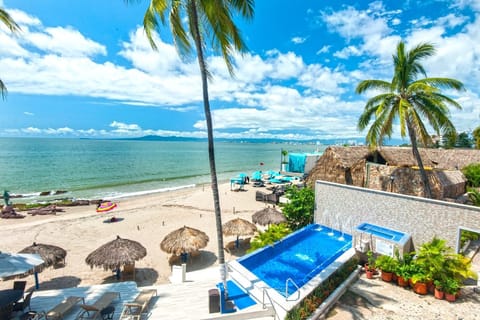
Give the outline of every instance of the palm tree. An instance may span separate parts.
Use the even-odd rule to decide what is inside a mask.
[[[152,47],[156,49],[152,33],[159,27],[159,22],[165,26],[167,22],[167,15],[177,51],[182,58],[190,57],[195,51],[200,70],[202,84],[204,109],[207,128],[209,161],[216,222],[218,249],[218,256],[222,280],[226,291],[226,276],[221,213],[215,161],[213,131],[208,88],[208,79],[211,78],[205,59],[206,41],[211,41],[213,50],[221,53],[231,75],[233,75],[233,62],[232,55],[234,51],[245,52],[246,46],[237,27],[233,21],[233,16],[238,15],[247,19],[252,19],[254,14],[254,0],[151,0],[144,17],[144,29]],[[192,49],[192,40],[194,45]]]
[[[396,53],[393,57],[394,69],[393,77],[391,82],[380,80],[363,80],[356,86],[356,93],[360,94],[372,89],[384,92],[371,98],[367,102],[363,114],[359,117],[358,128],[364,130],[370,123],[372,117],[374,118],[366,137],[367,143],[373,147],[381,145],[386,136],[391,137],[394,123],[399,123],[401,136],[404,137],[408,134],[412,147],[412,152],[417,162],[424,187],[425,197],[431,198],[432,194],[428,179],[418,148],[419,141],[425,148],[432,141],[424,123],[425,119],[437,134],[456,132],[455,128],[449,117],[449,105],[461,109],[459,103],[441,93],[441,88],[460,90],[464,89],[463,84],[459,81],[447,78],[428,78],[424,67],[420,64],[420,60],[432,56],[435,52],[434,45],[427,43],[419,44],[409,51],[405,52],[405,45],[402,41],[398,43]],[[418,79],[419,75],[423,74],[424,78]]]
[[[2,8],[0,8],[0,21],[4,24],[9,28],[11,32],[16,33],[16,32],[20,31],[20,27],[17,24],[6,11]],[[0,78],[0,93],[3,99],[6,99],[7,89],[3,81]]]

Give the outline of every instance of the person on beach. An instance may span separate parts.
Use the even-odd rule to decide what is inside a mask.
[[[5,204],[5,206],[9,206],[10,204],[10,196],[8,190],[4,190],[3,197]]]

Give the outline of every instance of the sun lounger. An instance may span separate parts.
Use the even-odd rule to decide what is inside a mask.
[[[72,296],[68,296],[65,300],[53,307],[53,308],[46,312],[40,312],[41,316],[43,313],[43,317],[48,320],[49,319],[63,319],[64,316],[72,310],[74,306],[81,302],[85,303],[84,298],[82,297]]]
[[[157,295],[156,289],[147,289],[141,291],[134,300],[135,301],[125,303],[121,314],[120,319],[140,320],[142,315],[147,315],[149,310],[149,305],[152,298]]]
[[[82,311],[78,315],[76,319],[96,319],[97,317],[101,317],[101,311],[110,305],[115,299],[120,298],[120,294],[117,292],[106,292],[98,299],[91,305],[85,304],[80,305]]]

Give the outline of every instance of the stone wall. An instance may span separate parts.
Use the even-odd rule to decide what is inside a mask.
[[[343,223],[343,229],[348,233],[349,224],[353,228],[364,222],[370,223],[411,234],[415,249],[419,245],[430,240],[435,236],[446,240],[449,246],[457,248],[459,228],[474,230],[480,232],[480,208],[453,203],[410,196],[327,182],[318,180],[315,184],[315,222],[328,225],[336,229],[339,223]]]

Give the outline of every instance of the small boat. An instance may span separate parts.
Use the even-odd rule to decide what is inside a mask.
[[[99,212],[107,212],[117,207],[117,204],[113,202],[109,201],[105,201],[107,202],[103,202],[98,205],[96,211]]]

